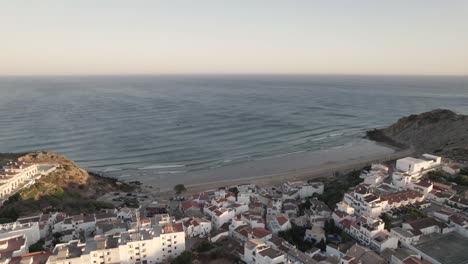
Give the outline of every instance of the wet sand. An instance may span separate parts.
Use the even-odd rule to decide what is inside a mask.
[[[184,184],[190,192],[195,192],[212,189],[220,187],[246,183],[253,183],[263,186],[269,186],[289,180],[315,179],[314,178],[330,176],[337,171],[344,172],[354,169],[358,169],[373,162],[379,162],[411,155],[412,150],[398,150],[381,144],[366,140],[354,144],[332,149],[299,153],[248,162],[222,167],[207,170],[170,174],[138,175],[138,180],[144,184],[153,186],[153,190],[160,192],[166,192],[172,190],[173,186],[180,183]],[[123,180],[133,180],[128,177]]]

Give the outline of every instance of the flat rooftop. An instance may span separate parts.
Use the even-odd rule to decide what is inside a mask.
[[[420,243],[414,246],[427,255],[435,259],[441,263],[446,264],[463,264],[467,263],[468,257],[468,238],[462,236],[454,232],[445,235],[437,234],[432,234],[421,237]]]

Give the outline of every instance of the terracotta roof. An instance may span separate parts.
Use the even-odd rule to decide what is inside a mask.
[[[458,203],[465,205],[467,205],[468,207],[468,199],[465,199],[465,198],[458,195],[454,195],[451,199],[450,197],[450,201]]]
[[[404,191],[386,195],[381,196],[381,200],[384,201],[388,201],[389,204],[398,203],[404,201],[406,201],[412,199],[423,197],[423,194],[413,190],[407,190],[409,191]]]
[[[349,229],[351,225],[352,221],[348,219],[342,219],[344,220],[340,221],[340,223],[344,228]]]
[[[171,225],[167,225],[163,227],[164,233],[169,233],[180,232],[184,232],[182,223],[175,223]]]
[[[270,231],[265,229],[266,228],[258,227],[254,227],[253,229],[252,227],[251,233],[254,237],[259,238],[263,238],[272,234]]]
[[[407,258],[401,263],[406,264],[431,264],[431,262],[424,260],[418,259],[417,257],[413,256]]]
[[[340,218],[343,218],[349,215],[349,214],[346,213],[346,212],[339,210],[335,210],[334,213],[336,215]]]
[[[284,254],[272,248],[267,248],[258,252],[260,255],[269,257],[270,259],[274,259]]]
[[[286,216],[281,215],[277,217],[276,218],[277,222],[282,226],[283,225],[289,221],[288,218],[284,217]]]
[[[79,222],[83,221],[84,218],[83,215],[72,215],[74,216],[70,216],[72,217],[72,221],[75,222]]]
[[[450,221],[458,225],[463,225],[468,222],[467,218],[460,214],[454,214],[449,217]]]
[[[21,249],[21,247],[25,245],[26,240],[24,236],[22,234],[21,236],[17,236],[12,238],[4,239],[0,240],[0,260],[5,260],[12,257],[13,252],[17,251],[17,250]]]
[[[421,180],[421,181],[415,183],[415,184],[423,187],[427,187],[426,188],[431,186],[433,184],[429,181],[425,180]]]
[[[43,252],[36,252],[24,254],[20,256],[14,257],[11,259],[10,264],[20,264],[24,263],[33,264],[39,264],[46,263],[47,259],[52,255],[52,252],[47,252],[41,251]]]
[[[419,230],[433,226],[437,226],[441,228],[445,228],[448,226],[444,223],[436,220],[436,219],[428,217],[429,218],[425,218],[412,221],[407,223],[408,224],[415,230]]]
[[[181,203],[181,207],[184,209],[182,210],[186,210],[190,208],[200,208],[200,205],[195,201],[189,200],[187,201],[182,201]]]

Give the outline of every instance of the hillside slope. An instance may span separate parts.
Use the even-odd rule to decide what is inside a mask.
[[[400,147],[410,147],[414,148],[416,152],[421,153],[425,152],[437,154],[453,158],[459,160],[468,160],[468,116],[457,114],[449,110],[441,109],[432,110],[432,111],[400,118],[397,122],[386,128],[368,131],[367,135],[370,139],[383,142]]]
[[[111,205],[97,202],[96,198],[108,192],[120,190],[125,190],[129,191],[131,187],[114,179],[103,177],[90,173],[76,165],[74,162],[58,154],[50,152],[33,152],[17,158],[21,161],[36,163],[51,164],[60,164],[59,168],[48,175],[41,178],[33,185],[22,190],[8,200],[0,210],[0,222],[9,221],[17,217],[34,213],[41,211],[45,207],[49,207],[53,210],[63,211],[69,213],[85,213],[92,212],[97,209],[111,207]]]

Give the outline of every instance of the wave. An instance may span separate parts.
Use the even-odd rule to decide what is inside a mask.
[[[335,137],[338,136],[343,135],[343,132],[340,132],[336,133],[332,133],[327,136],[331,137]]]
[[[112,172],[121,171],[124,169],[120,168],[112,167],[108,167],[103,170],[102,171],[103,173]]]
[[[140,168],[137,169],[142,170],[159,169],[163,169],[174,168],[178,168],[185,167],[185,165],[172,164],[166,165],[156,164],[158,165],[151,165]]]
[[[320,141],[327,138],[328,137],[320,137],[318,138],[308,140],[310,141]]]
[[[281,157],[297,154],[302,153],[308,151],[306,150],[299,150],[301,151],[297,151],[283,154],[276,155],[273,157]]]
[[[189,171],[158,171],[157,174],[172,174],[185,173]]]

